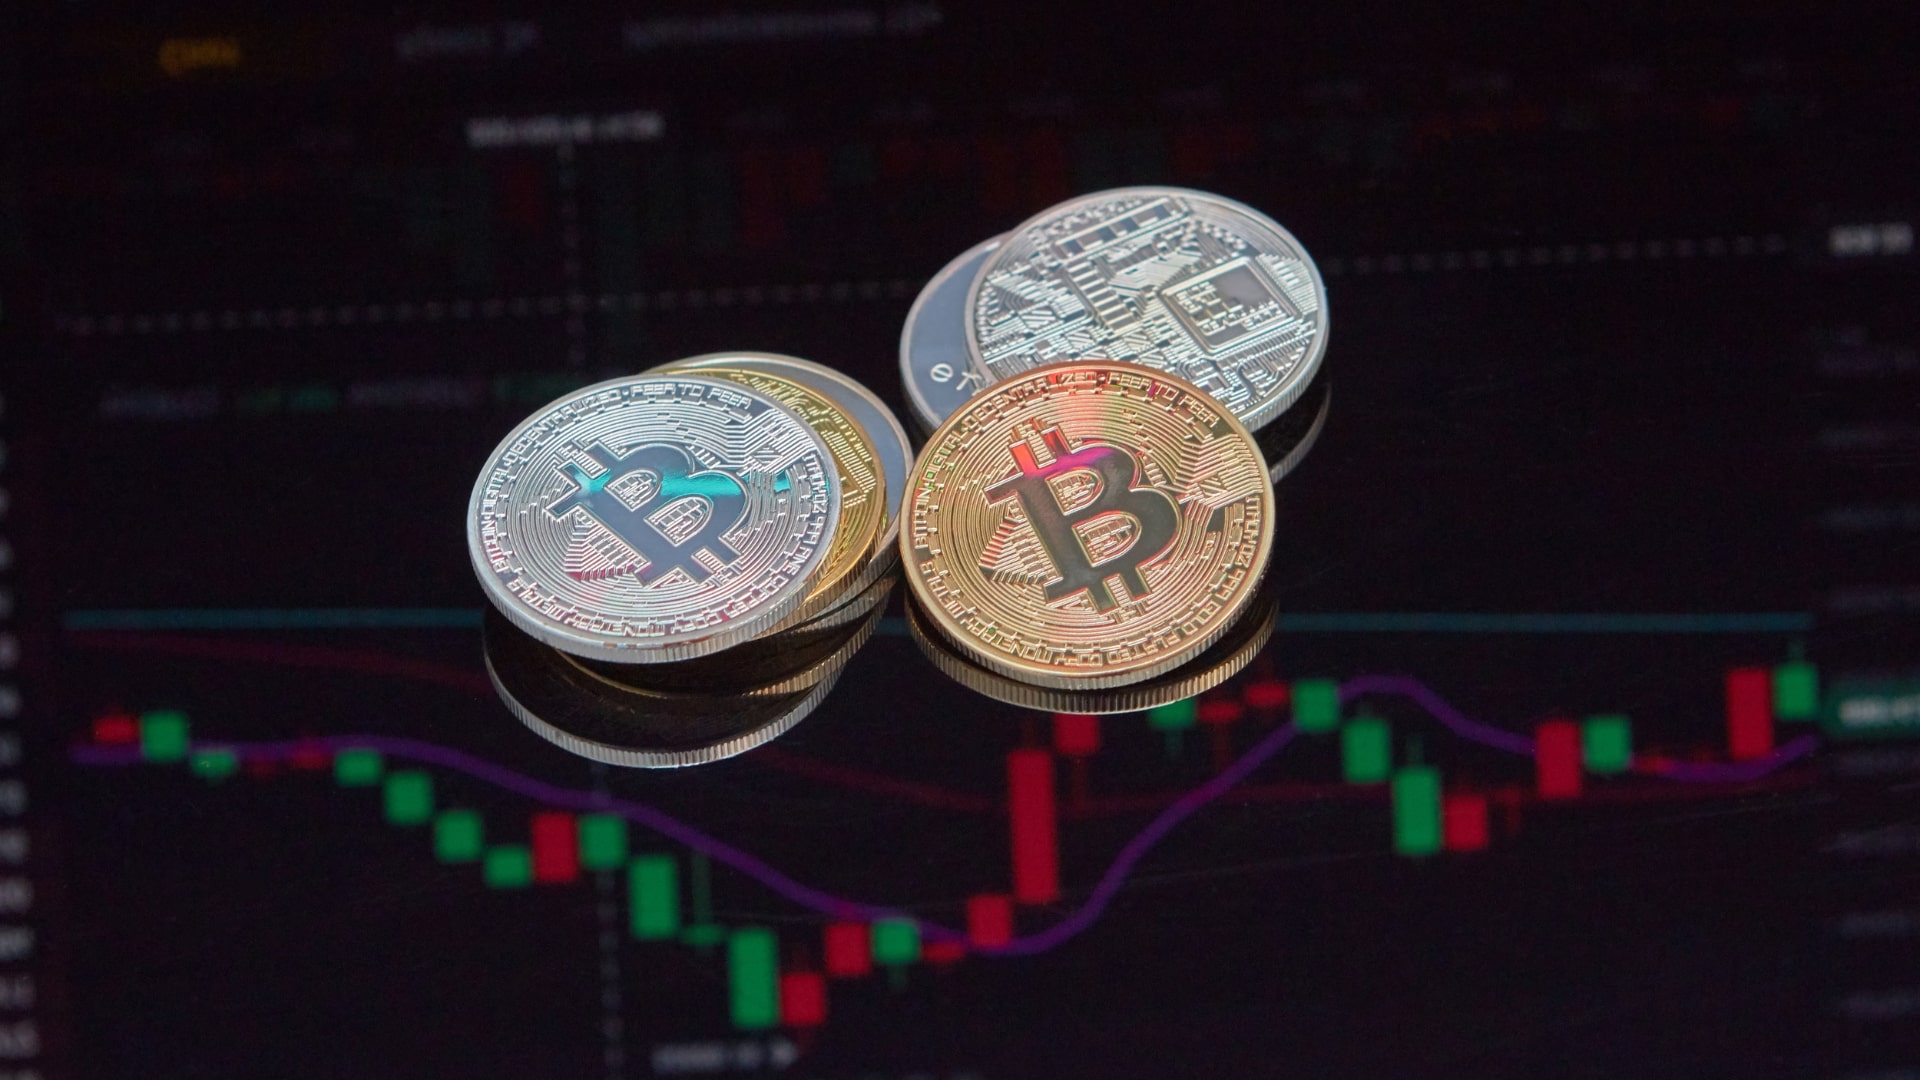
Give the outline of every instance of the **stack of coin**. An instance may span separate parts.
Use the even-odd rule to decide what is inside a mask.
[[[578,753],[623,765],[689,765],[738,753],[780,734],[814,707],[880,618],[889,589],[912,446],[892,413],[864,387],[834,370],[788,356],[730,352],[689,359],[585,388],[538,411],[503,441],[476,483],[468,511],[469,550],[477,573],[500,617],[489,620],[486,651],[490,671],[504,700],[534,731]]]
[[[1169,187],[1136,187],[1092,193],[1059,204],[958,256],[930,280],[911,309],[900,341],[900,364],[907,397],[923,430],[933,431],[982,388],[1046,364],[1086,359],[1126,360],[1186,379],[1215,397],[1258,437],[1278,481],[1316,437],[1330,397],[1324,361],[1328,338],[1327,293],[1314,262],[1294,236],[1263,213],[1218,195]]]
[[[1273,604],[1257,594],[1273,542],[1273,485],[1298,465],[1321,434],[1329,405],[1327,294],[1314,262],[1292,234],[1259,211],[1217,195],[1177,188],[1139,187],[1093,193],[1056,205],[953,259],[919,294],[902,332],[900,362],[907,397],[929,440],[918,464],[902,549],[910,584],[909,630],[937,667],[978,691],[1011,703],[1063,711],[1132,711],[1199,693],[1246,665],[1271,631]]]

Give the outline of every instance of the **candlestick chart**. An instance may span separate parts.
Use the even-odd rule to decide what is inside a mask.
[[[733,9],[235,12],[219,5],[79,5],[0,25],[0,1070],[0,1078],[785,1075],[813,1080],[1306,1076],[1911,1076],[1920,1071],[1920,832],[1920,561],[1920,311],[1912,302],[1920,113],[1903,10],[1742,19],[1613,5],[1624,22],[1348,5],[1135,17],[1085,5],[776,2]],[[765,747],[699,769],[626,771],[573,757],[516,721],[487,679],[462,514],[486,452],[539,405],[595,381],[722,349],[787,352],[841,369],[909,418],[896,349],[914,295],[949,259],[1075,193],[1134,183],[1201,187],[1270,213],[1314,255],[1327,289],[1326,414],[1275,491],[1272,639],[1243,672],[1192,699],[1133,714],[1049,714],[994,702],[944,677],[918,653],[896,605],[814,713]]]
[[[557,782],[504,760],[430,739],[382,733],[279,731],[279,738],[230,738],[197,714],[175,708],[99,711],[74,737],[68,756],[103,785],[131,769],[172,778],[145,795],[166,802],[246,791],[256,801],[292,785],[330,800],[326,827],[355,831],[360,843],[412,854],[412,873],[446,878],[485,893],[570,892],[611,905],[628,977],[644,983],[670,952],[710,973],[707,1038],[656,1043],[654,1068],[714,1055],[795,1056],[836,1019],[836,1003],[849,990],[897,1002],[974,966],[1007,980],[1081,938],[1128,933],[1102,924],[1105,913],[1180,837],[1186,821],[1220,808],[1279,815],[1340,813],[1349,839],[1367,837],[1377,855],[1414,864],[1453,859],[1478,873],[1498,875],[1512,845],[1545,843],[1567,820],[1803,797],[1823,779],[1813,755],[1824,740],[1857,736],[1842,717],[1862,714],[1862,697],[1824,702],[1817,668],[1779,636],[1731,651],[1774,660],[1704,672],[1697,695],[1713,715],[1679,743],[1647,736],[1674,727],[1669,716],[1643,722],[1605,702],[1589,713],[1531,710],[1527,722],[1481,719],[1424,680],[1405,675],[1276,676],[1273,662],[1213,693],[1146,712],[1113,716],[1023,713],[1015,719],[993,783],[969,789],[774,747],[753,759],[756,769],[914,816],[938,836],[958,817],[974,826],[946,869],[971,887],[938,900],[916,895],[911,874],[854,895],[791,853],[758,851],[718,826],[646,801],[644,786]],[[79,631],[78,648],[331,669],[454,692],[486,689],[477,670],[383,653],[117,631]],[[1101,767],[1117,753],[1132,776],[1167,774],[1143,789],[1114,789]],[[779,907],[758,920],[729,898],[758,890]],[[1083,825],[1107,825],[1119,842],[1079,839]],[[1265,856],[1287,856],[1280,828]],[[727,1044],[720,1031],[772,1041]],[[586,933],[573,946],[590,954],[597,943]],[[982,824],[1002,848],[982,847]]]

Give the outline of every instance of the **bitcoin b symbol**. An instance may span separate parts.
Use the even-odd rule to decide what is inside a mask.
[[[1042,467],[1026,442],[1014,442],[1010,451],[1021,472],[991,485],[984,492],[991,505],[1016,496],[1060,577],[1046,586],[1045,597],[1050,602],[1085,590],[1098,611],[1104,612],[1119,606],[1106,579],[1118,574],[1134,598],[1148,591],[1141,567],[1163,555],[1173,544],[1178,525],[1178,507],[1166,493],[1142,483],[1138,459],[1130,452],[1117,446],[1089,443],[1072,452],[1058,427],[1045,429],[1040,435],[1054,460]],[[1096,560],[1089,550],[1084,527],[1115,514],[1132,519],[1133,534],[1125,546]],[[1073,509],[1063,506],[1052,482],[1073,472],[1091,472],[1098,484],[1090,499],[1076,499]]]
[[[740,521],[746,510],[745,490],[737,479],[723,471],[700,469],[686,450],[666,443],[637,447],[617,456],[598,444],[585,451],[605,471],[591,478],[575,463],[561,465],[578,489],[547,508],[556,520],[580,509],[643,557],[648,564],[636,572],[643,584],[650,585],[677,568],[686,572],[696,583],[708,579],[710,571],[693,557],[702,550],[726,564],[739,558],[739,554],[721,538]],[[646,491],[648,478],[656,481],[652,491]]]

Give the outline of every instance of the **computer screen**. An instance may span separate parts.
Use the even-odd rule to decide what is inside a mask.
[[[0,36],[0,620],[0,1078],[787,1076],[823,1080],[1294,1076],[1920,1076],[1920,318],[1913,240],[1920,152],[1911,14],[1894,5],[1714,16],[1641,4],[1597,16],[1381,5],[1166,7],[799,1],[734,5],[47,5]],[[867,641],[808,716],[759,749],[690,769],[627,769],[574,755],[515,718],[487,675],[485,597],[466,552],[467,498],[494,445],[543,404],[591,383],[723,349],[793,354],[853,375],[914,428],[900,367],[901,324],[925,283],[953,258],[1069,196],[1133,184],[1214,191],[1270,214],[1312,254],[1326,283],[1328,343],[1313,425],[1292,411],[1267,581],[1272,634],[1237,674],[1193,697],[1103,716],[1006,704],[946,676],[917,645],[897,587]]]

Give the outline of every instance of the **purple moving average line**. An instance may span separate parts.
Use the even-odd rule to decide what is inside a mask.
[[[1368,694],[1382,694],[1402,696],[1414,702],[1462,738],[1507,752],[1529,756],[1534,755],[1534,740],[1528,736],[1507,731],[1469,718],[1424,684],[1410,677],[1386,675],[1362,675],[1341,684],[1339,696],[1343,704]]]
[[[279,761],[316,750],[372,749],[392,757],[423,763],[460,773],[548,805],[586,812],[612,812],[737,870],[797,904],[841,919],[899,917],[904,914],[892,908],[850,901],[803,884],[755,856],[651,806],[642,803],[554,785],[452,748],[410,738],[374,735],[339,735],[285,741],[249,743],[214,740],[194,741],[192,750],[228,750],[242,761]],[[141,762],[138,748],[113,749],[84,746],[72,749],[74,761],[94,765],[127,765]]]
[[[1005,945],[977,950],[998,955],[1031,955],[1047,951],[1091,927],[1122,887],[1136,864],[1178,824],[1240,782],[1289,743],[1298,731],[1290,721],[1261,739],[1229,767],[1165,808],[1117,852],[1115,857],[1082,904],[1053,925],[1038,932],[1013,938]]]
[[[193,750],[227,749],[242,761],[277,761],[319,748],[333,751],[361,748],[458,772],[548,805],[590,812],[612,812],[736,870],[792,902],[837,919],[909,919],[928,940],[966,941],[965,932],[918,918],[900,909],[839,897],[796,880],[761,859],[647,804],[550,784],[452,748],[404,737],[340,735],[273,742],[195,741]],[[1297,728],[1288,722],[1259,740],[1228,767],[1160,811],[1122,847],[1081,904],[1046,929],[1014,938],[999,947],[974,947],[982,955],[1031,955],[1049,951],[1094,925],[1140,861],[1181,822],[1243,781],[1296,737]],[[1422,683],[1408,676],[1360,676],[1341,685],[1342,702],[1367,694],[1392,694],[1409,698],[1462,738],[1505,751],[1531,757],[1534,740],[1470,719]],[[1766,757],[1735,763],[1673,763],[1654,775],[1681,782],[1714,783],[1753,781],[1813,751],[1819,741],[1809,734],[1782,745]],[[83,745],[71,748],[71,758],[81,765],[118,766],[140,764],[139,748]]]
[[[1339,697],[1344,704],[1367,694],[1393,694],[1413,701],[1461,738],[1507,752],[1530,757],[1535,756],[1535,740],[1528,736],[1500,729],[1468,717],[1426,685],[1408,676],[1364,675],[1342,684]],[[1760,779],[1785,764],[1811,752],[1819,745],[1817,736],[1805,735],[1778,746],[1770,755],[1744,761],[1699,763],[1670,762],[1642,774],[1687,783],[1736,783]]]
[[[1780,745],[1767,756],[1740,762],[1667,762],[1656,771],[1645,774],[1669,780],[1690,783],[1737,783],[1758,780],[1790,761],[1807,755],[1817,748],[1819,741],[1815,735],[1805,735]]]

